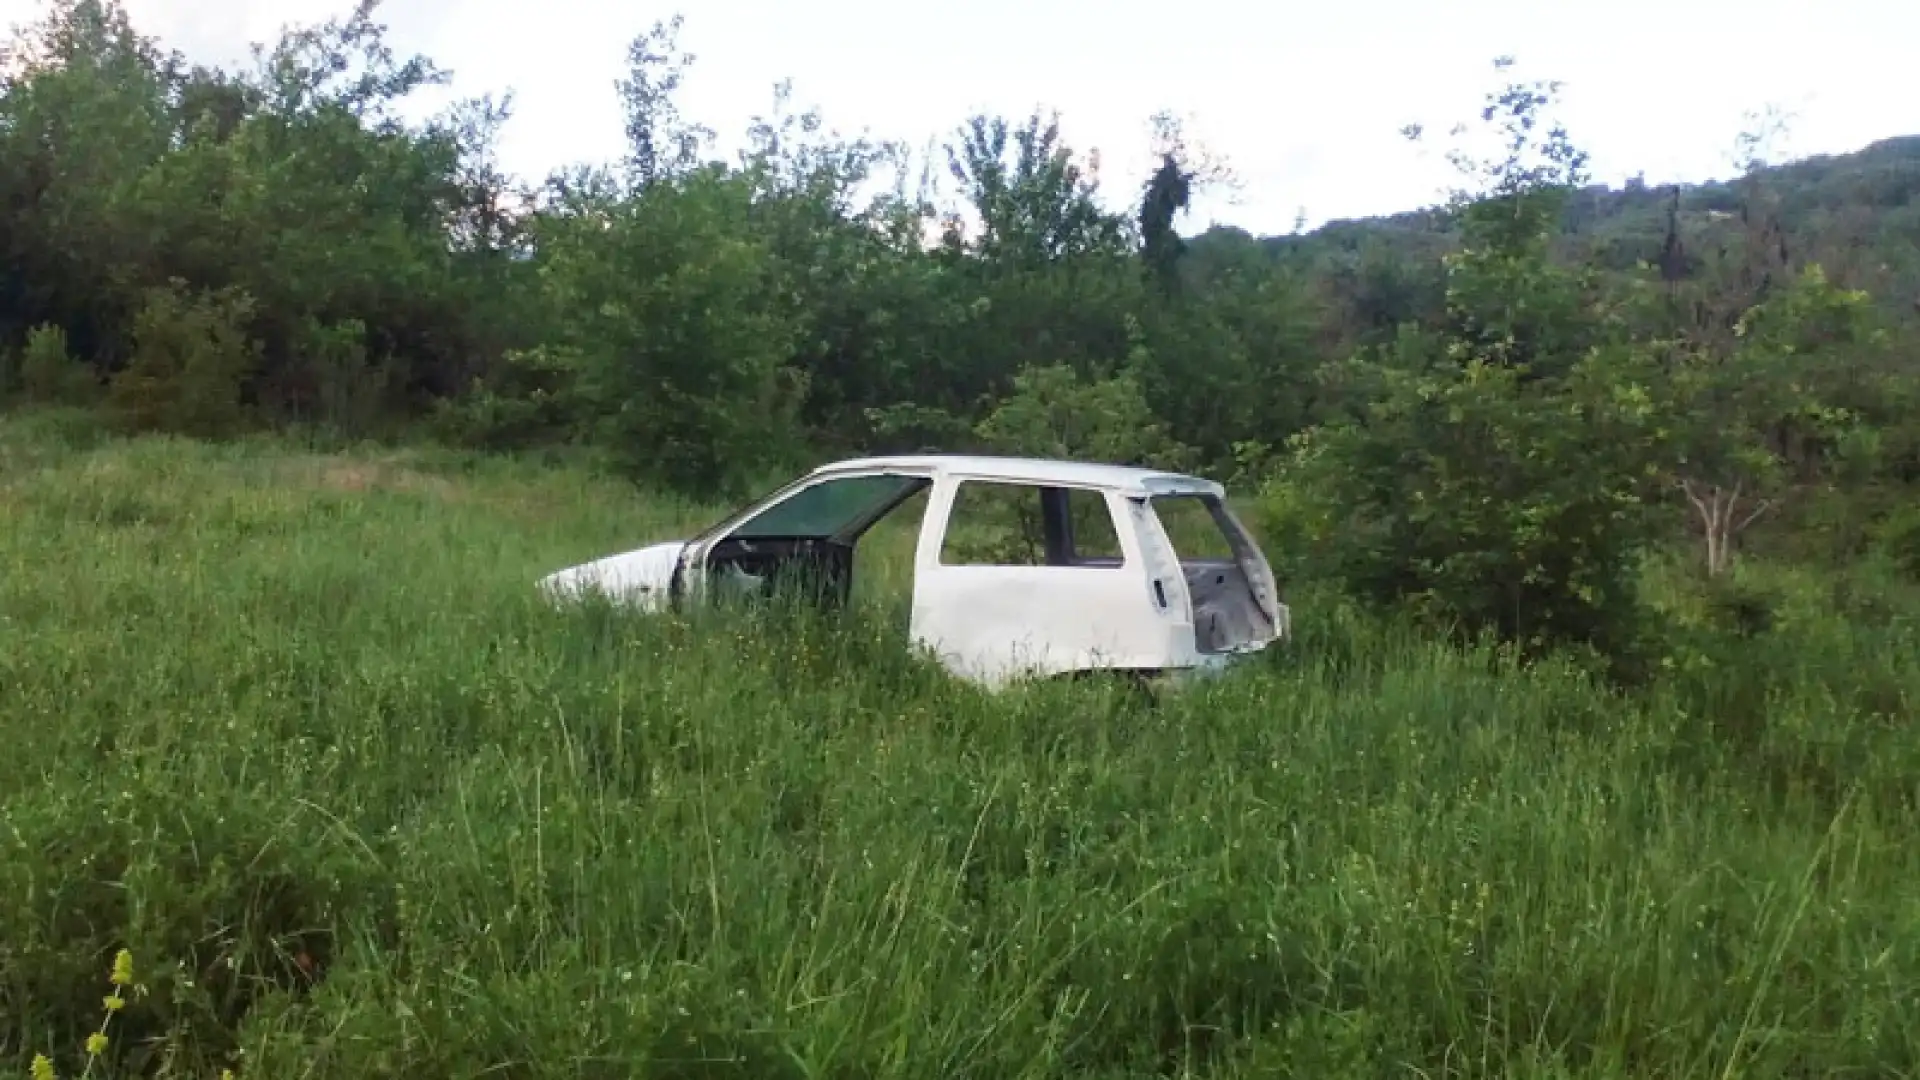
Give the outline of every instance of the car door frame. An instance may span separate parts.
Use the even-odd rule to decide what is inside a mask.
[[[733,531],[770,509],[816,487],[843,480],[891,476],[918,481],[903,489],[903,493],[819,539],[855,545],[871,528],[935,482],[928,470],[887,466],[823,470],[798,477],[765,496],[746,505],[695,536],[682,549],[670,581],[670,601],[677,606],[702,595],[708,583],[708,559],[715,547],[726,541]]]

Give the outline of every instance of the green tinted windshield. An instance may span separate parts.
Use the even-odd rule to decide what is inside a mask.
[[[868,475],[826,480],[801,489],[748,519],[727,534],[734,537],[750,538],[834,536],[901,501],[928,481],[920,476]]]

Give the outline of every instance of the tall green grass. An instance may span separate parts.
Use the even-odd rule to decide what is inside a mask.
[[[1664,681],[1625,697],[1566,667],[1515,670],[1496,650],[1452,650],[1309,597],[1294,598],[1301,640],[1263,665],[1146,706],[1097,685],[1041,685],[994,696],[955,684],[899,646],[899,622],[868,611],[834,623],[782,611],[687,618],[545,608],[529,586],[544,571],[704,525],[710,511],[648,501],[580,474],[430,455],[318,455],[280,444],[97,441],[44,419],[0,424],[0,1059],[21,1069],[40,1051],[76,1072],[116,948],[131,948],[146,992],[117,1017],[105,1065],[162,1075],[623,1077],[1900,1076],[1920,1071],[1919,651],[1908,624],[1817,611],[1739,641],[1697,633]]]

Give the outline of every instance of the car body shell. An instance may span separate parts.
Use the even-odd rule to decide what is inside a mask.
[[[555,599],[591,590],[647,610],[668,610],[734,592],[764,592],[799,570],[828,585],[822,597],[843,603],[849,586],[854,547],[875,523],[921,491],[928,497],[913,549],[910,637],[956,675],[993,687],[1024,677],[1107,671],[1181,677],[1218,670],[1289,635],[1290,616],[1266,558],[1227,505],[1221,484],[1200,477],[1151,469],[1055,460],[955,455],[857,458],[820,467],[734,513],[692,539],[657,544],[561,570],[540,580],[540,588]],[[1048,553],[1037,565],[957,563],[945,557],[957,492],[970,483],[1032,490]],[[1217,527],[1231,554],[1209,560],[1182,559],[1158,509],[1166,500],[1198,502]],[[1078,558],[1069,550],[1073,529],[1064,509],[1070,496],[1081,507],[1105,508],[1119,550],[1103,558]]]

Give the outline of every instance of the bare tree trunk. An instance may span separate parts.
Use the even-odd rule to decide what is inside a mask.
[[[1719,485],[1682,479],[1679,485],[1702,520],[1706,547],[1706,563],[1709,576],[1718,576],[1730,567],[1736,538],[1749,526],[1773,507],[1772,501],[1763,499],[1749,506],[1743,506],[1743,485],[1737,481],[1730,489]]]

